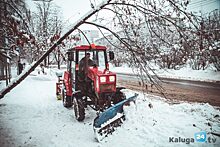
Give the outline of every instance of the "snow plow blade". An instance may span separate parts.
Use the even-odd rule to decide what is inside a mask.
[[[138,95],[139,94],[135,94],[135,95],[124,100],[107,109],[103,112],[99,114],[94,121],[93,127],[94,129],[95,136],[97,140],[97,141],[101,141],[103,138],[107,137],[107,135],[112,133],[113,132],[114,132],[116,127],[121,126],[121,125],[125,119],[125,116],[123,110],[123,105],[130,102],[131,101],[135,101],[135,100]]]

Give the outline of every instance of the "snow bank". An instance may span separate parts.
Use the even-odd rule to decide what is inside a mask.
[[[185,146],[189,145],[194,146],[212,146],[220,144],[220,138],[219,138],[208,133],[213,132],[220,132],[220,127],[219,123],[220,121],[219,114],[219,110],[214,109],[211,105],[207,104],[195,104],[184,103],[175,105],[171,105],[162,100],[158,99],[151,95],[144,95],[139,93],[140,95],[136,101],[136,105],[132,104],[131,106],[124,108],[126,115],[126,121],[122,127],[117,129],[117,130],[113,135],[108,137],[102,145],[109,146],[113,145],[112,141],[113,142],[117,143],[117,146],[123,146],[125,145],[130,147],[135,146],[171,146],[176,146],[178,145]],[[169,142],[169,137],[194,138],[194,134],[201,131],[206,131],[208,135],[206,136],[213,138],[217,138],[215,144],[211,143],[207,144],[208,143],[189,142],[191,143],[181,142],[177,143],[173,142]],[[215,118],[216,115],[219,118]]]
[[[211,82],[220,81],[220,73],[219,71],[215,71],[210,69],[204,70],[193,70],[189,68],[185,67],[178,70],[171,69],[166,71],[161,71],[163,70],[158,71],[158,75],[161,77],[169,78],[180,79],[190,80],[199,81],[204,81]]]
[[[192,69],[188,67],[184,67],[178,70],[170,69],[165,69],[167,70],[157,68],[155,69],[155,73],[160,77],[167,78],[180,79],[191,80],[198,81],[202,81],[213,82],[220,81],[220,72],[218,71],[212,70],[214,69],[209,68],[205,70],[192,70]],[[132,68],[126,67],[128,66],[119,67],[115,67],[111,66],[110,69],[112,71],[118,73],[131,74],[135,74],[137,73],[133,72]]]

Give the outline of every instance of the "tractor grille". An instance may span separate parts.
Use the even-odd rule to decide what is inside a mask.
[[[114,91],[115,87],[114,89],[114,84],[102,84],[104,85],[100,85],[100,91],[103,92],[110,92]]]

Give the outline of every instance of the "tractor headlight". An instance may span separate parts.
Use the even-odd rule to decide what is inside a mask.
[[[109,76],[109,80],[110,82],[114,82],[115,80],[115,76]]]
[[[106,77],[102,76],[101,78],[100,76],[100,82],[102,83],[106,82]]]

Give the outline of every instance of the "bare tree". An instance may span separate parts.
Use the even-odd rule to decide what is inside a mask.
[[[32,13],[31,16],[31,25],[36,42],[35,46],[35,50],[33,52],[35,59],[33,60],[36,60],[45,52],[47,48],[53,44],[54,42],[58,40],[62,31],[62,26],[61,11],[59,7],[52,3],[52,0],[40,0],[35,3],[36,5],[37,11]],[[45,64],[49,64],[49,58],[50,56],[48,56],[47,61],[45,58],[44,63]],[[51,56],[55,55],[59,53],[55,52],[51,55]]]
[[[8,79],[10,79],[11,75],[11,66],[15,63],[17,64],[18,60],[19,60],[24,57],[26,53],[25,48],[26,45],[29,44],[29,37],[31,33],[30,31],[27,23],[25,14],[27,10],[24,0],[1,0],[0,3],[0,8],[1,6],[0,13],[0,27],[1,25],[0,32],[0,50],[1,60],[0,58],[1,66],[1,76],[2,74],[7,77],[6,80],[6,84],[8,84],[7,78]]]
[[[26,19],[24,14],[27,9],[23,0],[9,0],[11,1],[2,0],[0,3],[1,8],[0,13],[1,16],[0,21],[1,29],[0,27],[1,35],[1,39],[0,44],[1,50],[7,50],[8,53],[12,55],[15,55],[16,52],[14,51],[17,50],[21,55],[24,53],[23,48],[26,43],[27,43],[28,39],[28,37],[27,37],[30,33],[29,27],[28,26],[25,20]]]
[[[119,44],[111,44],[116,48],[120,49],[122,51],[126,52],[130,59],[132,67],[135,67],[142,80],[143,84],[147,83],[154,84],[158,90],[162,92],[163,89],[160,84],[160,81],[156,74],[152,68],[151,64],[151,60],[155,60],[153,59],[157,57],[155,54],[160,53],[160,49],[162,42],[169,48],[175,44],[179,44],[181,42],[189,42],[187,31],[183,30],[189,30],[193,27],[193,30],[198,30],[198,23],[200,22],[194,20],[195,16],[190,13],[186,12],[186,8],[189,2],[188,0],[181,1],[177,0],[132,0],[128,1],[122,0],[107,0],[98,6],[91,4],[93,10],[92,10],[74,24],[72,29],[58,39],[56,43],[52,45],[28,71],[19,78],[15,84],[13,84],[1,92],[1,97],[2,97],[25,78],[32,71],[47,57],[49,53],[56,49],[58,45],[82,24],[87,24],[94,25],[102,31],[104,30],[110,32],[118,40]],[[167,32],[172,32],[175,31],[175,39],[169,39],[165,36]],[[112,17],[104,18],[99,16],[102,12],[107,13],[111,13]],[[111,26],[104,24],[102,20],[107,20],[115,25],[114,31]],[[152,36],[160,41],[158,44],[154,40],[150,40],[151,37],[146,36]],[[123,33],[116,33],[120,30]],[[168,29],[168,31],[164,31],[164,28]],[[149,54],[153,54],[153,58]],[[107,37],[103,36],[107,39]],[[149,73],[152,72],[153,74]]]
[[[219,17],[219,10],[216,10],[211,12],[207,15],[199,16],[195,16],[195,21],[199,22],[197,23],[198,29],[192,28],[191,28],[184,30],[185,34],[189,34],[186,36],[188,40],[182,40],[180,46],[181,44],[187,56],[187,60],[189,61],[191,67],[196,70],[205,69],[211,64],[209,63],[213,63],[217,70],[219,70],[218,68],[220,64],[219,61],[220,57],[219,52],[218,50],[220,46],[219,41],[220,41],[219,34],[219,26],[220,22]]]

